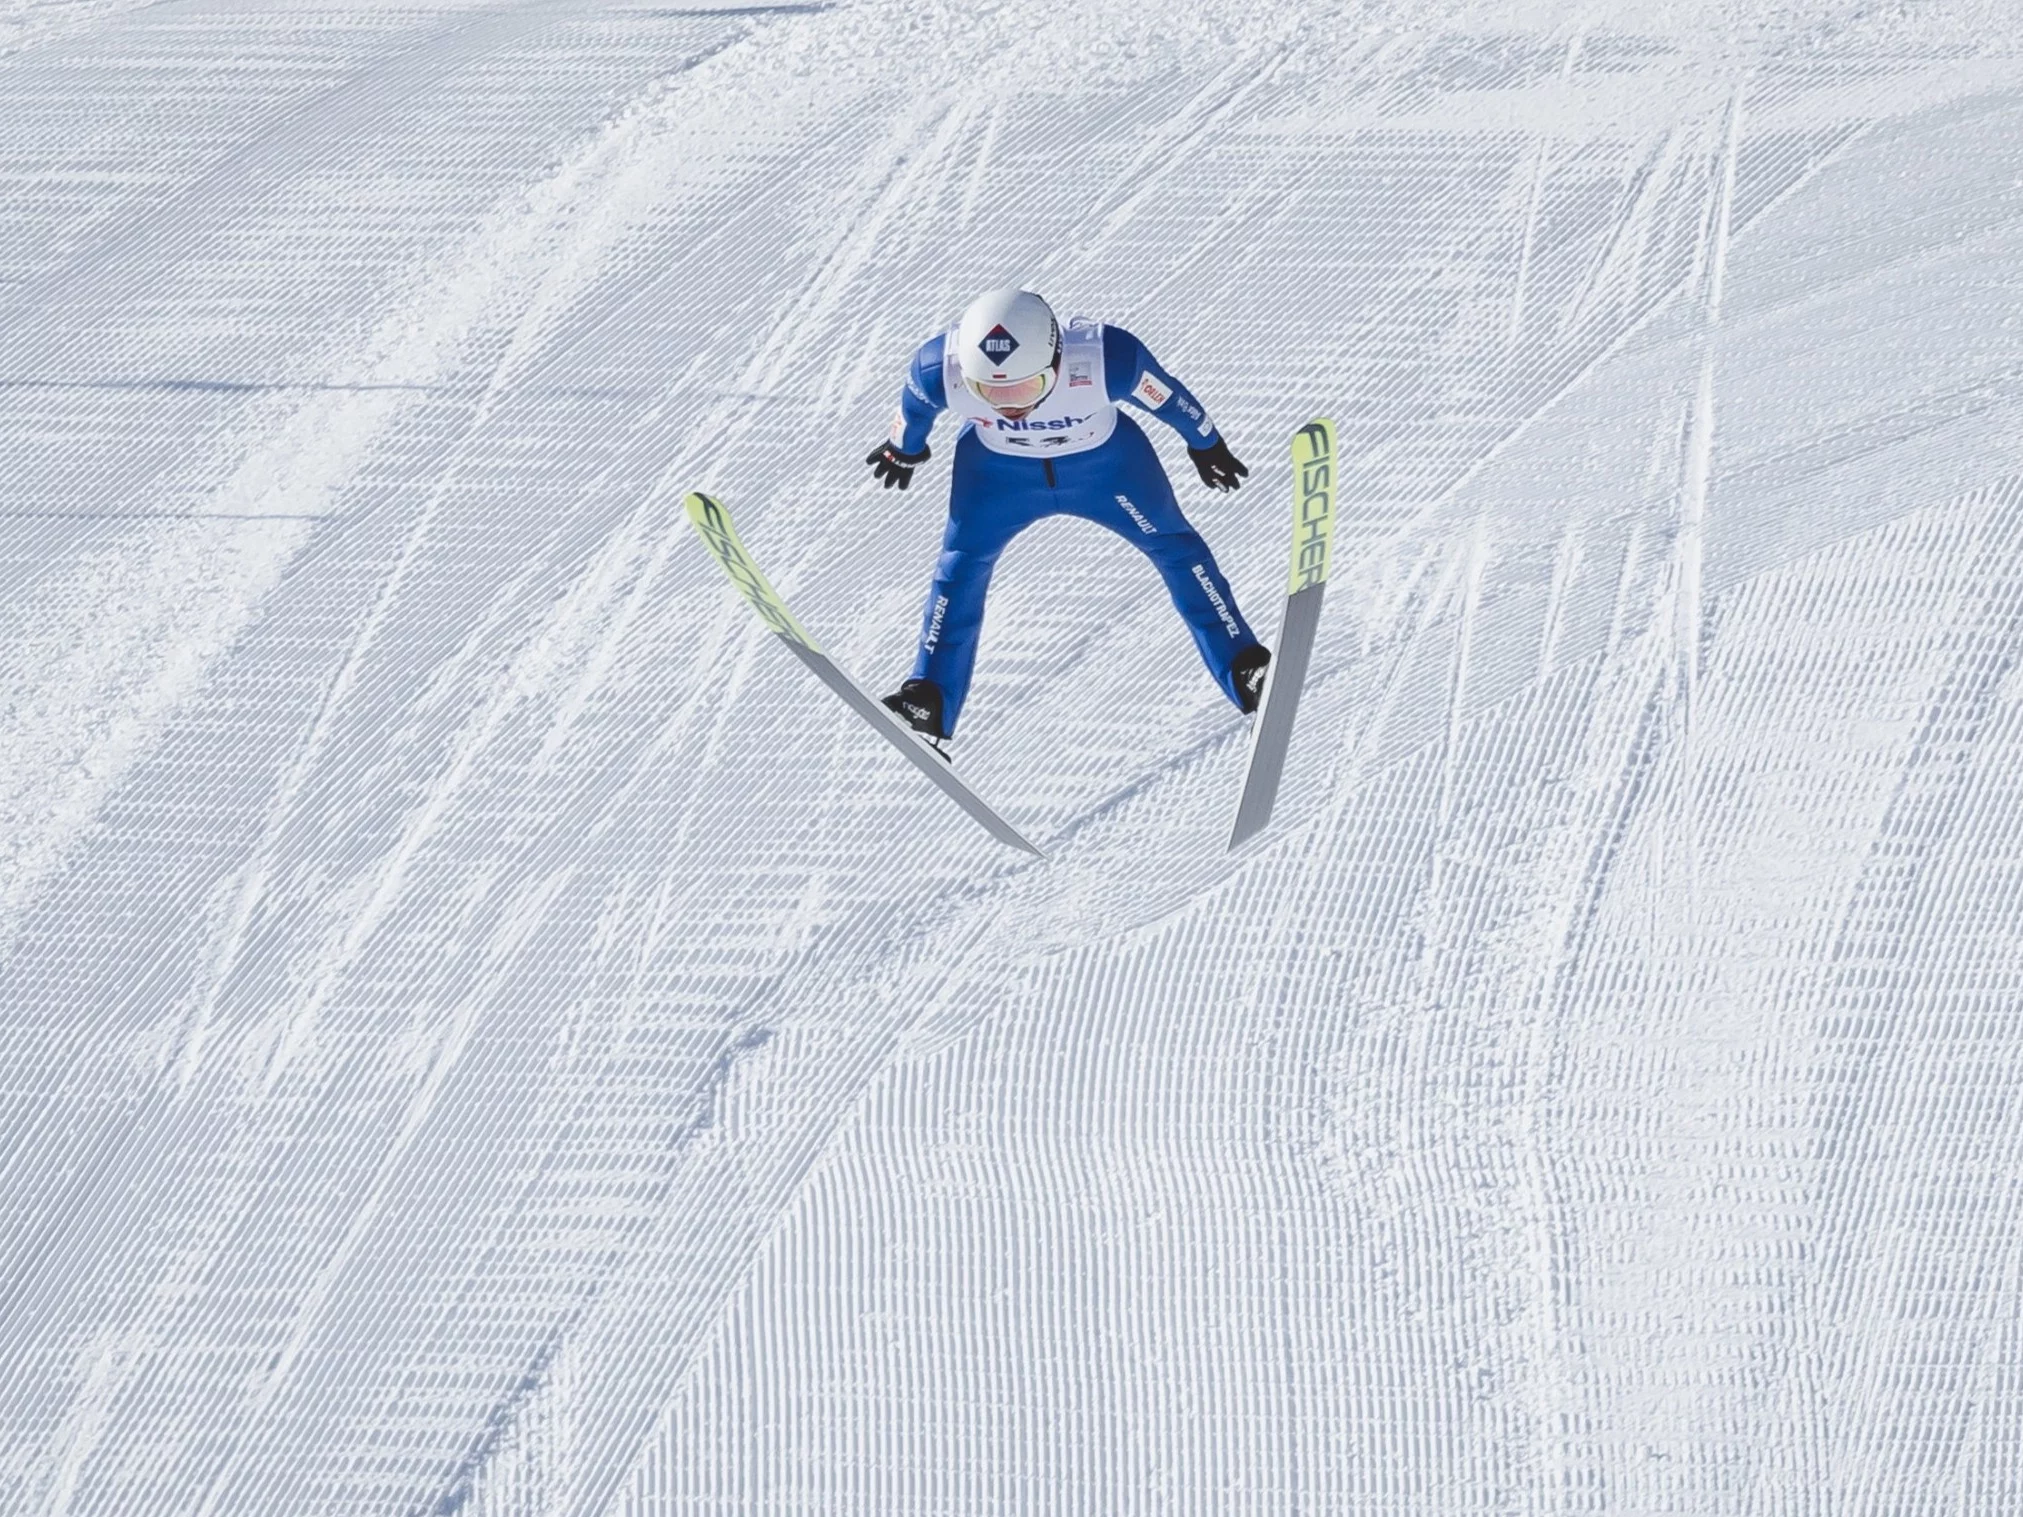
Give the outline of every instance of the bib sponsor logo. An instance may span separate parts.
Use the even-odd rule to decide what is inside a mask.
[[[1161,384],[1151,373],[1143,375],[1131,393],[1133,398],[1139,401],[1149,409],[1155,411],[1162,407],[1171,396],[1172,390]]]
[[[1087,362],[1068,365],[1068,388],[1092,386],[1092,365]]]
[[[1013,419],[997,415],[974,417],[975,424],[980,428],[1011,432],[1042,431],[1062,431],[1083,425],[1094,419],[1088,415],[1041,419],[1029,418]]]

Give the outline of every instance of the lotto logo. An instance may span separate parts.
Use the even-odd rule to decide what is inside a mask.
[[[1132,396],[1148,408],[1155,411],[1162,407],[1171,396],[1172,391],[1162,384],[1152,374],[1148,373],[1142,376],[1132,392]]]

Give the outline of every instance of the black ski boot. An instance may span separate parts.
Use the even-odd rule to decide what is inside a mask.
[[[1239,651],[1232,661],[1233,681],[1240,696],[1240,709],[1246,714],[1252,714],[1258,709],[1264,693],[1267,669],[1271,658],[1270,652],[1262,645],[1254,643]]]
[[[953,762],[946,745],[949,740],[942,731],[943,697],[941,690],[934,682],[921,678],[908,678],[897,692],[883,697],[882,703],[927,740],[928,744],[945,761]]]

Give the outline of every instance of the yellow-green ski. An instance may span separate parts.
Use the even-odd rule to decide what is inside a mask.
[[[951,772],[948,761],[834,664],[799,623],[744,546],[727,510],[714,497],[692,492],[685,500],[688,515],[708,548],[769,629],[825,684],[932,782],[1001,842],[1035,856],[1041,853]]]
[[[1329,420],[1317,419],[1303,426],[1293,437],[1293,542],[1286,604],[1279,643],[1269,667],[1267,685],[1254,721],[1249,762],[1229,846],[1232,850],[1262,829],[1269,822],[1283,773],[1299,701],[1309,666],[1327,578],[1336,500],[1336,465],[1333,426]]]

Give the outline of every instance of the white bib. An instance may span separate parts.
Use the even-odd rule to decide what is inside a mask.
[[[1103,357],[1102,325],[1076,318],[1063,333],[1060,373],[1051,391],[1031,413],[1017,420],[1007,419],[970,390],[960,371],[956,331],[948,332],[944,344],[944,387],[950,410],[973,426],[980,442],[993,451],[1013,456],[1054,457],[1092,450],[1108,440],[1116,427],[1116,404],[1109,399]]]

